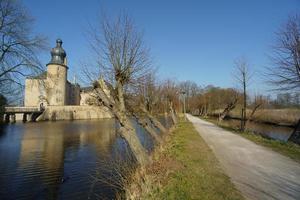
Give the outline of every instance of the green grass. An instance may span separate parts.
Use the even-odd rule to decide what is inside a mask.
[[[205,118],[204,120],[214,123],[220,127],[230,131],[239,135],[256,143],[257,144],[270,148],[275,151],[289,157],[294,160],[298,162],[300,162],[300,145],[294,144],[296,143],[280,141],[263,137],[257,134],[255,134],[250,131],[246,131],[242,132],[229,126],[219,122],[215,120]]]
[[[158,199],[183,200],[188,199],[211,200],[233,200],[244,199],[239,191],[235,187],[228,176],[224,174],[219,162],[214,155],[212,151],[200,136],[193,126],[192,123],[180,121],[177,127],[171,134],[167,142],[167,146],[163,152],[164,155],[157,159],[170,158],[172,161],[170,166],[170,162],[162,162],[163,167],[168,168],[168,173],[164,173],[164,177],[159,181],[162,182],[162,187],[154,189],[151,193],[151,199]]]

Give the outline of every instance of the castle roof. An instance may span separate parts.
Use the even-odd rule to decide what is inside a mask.
[[[51,62],[50,60],[49,64],[55,64],[66,65],[65,61],[66,57],[66,53],[64,49],[62,47],[62,43],[63,43],[61,39],[57,39],[56,42],[56,47],[52,48],[51,53]]]

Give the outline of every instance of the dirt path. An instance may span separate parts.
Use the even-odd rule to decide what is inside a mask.
[[[238,135],[220,128],[213,124],[187,114],[188,119],[193,123],[196,129],[213,151],[223,167],[226,173],[230,176],[232,181],[247,199],[258,199],[256,200],[270,199],[287,200],[291,199],[300,200],[300,164],[286,157],[267,148],[258,145]]]

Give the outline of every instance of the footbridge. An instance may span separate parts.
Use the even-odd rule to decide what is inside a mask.
[[[13,124],[16,120],[16,114],[22,114],[23,116],[22,120],[24,121],[22,122],[31,121],[36,121],[37,117],[41,114],[43,113],[44,109],[43,107],[5,107],[4,110],[4,121],[7,123],[12,122]]]

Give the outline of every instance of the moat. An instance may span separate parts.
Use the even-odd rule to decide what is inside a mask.
[[[108,176],[108,172],[113,172],[114,168],[113,163],[117,160],[119,164],[128,164],[132,157],[127,145],[122,138],[119,137],[116,131],[116,125],[113,119],[97,120],[60,121],[54,122],[22,123],[11,124],[0,127],[0,193],[1,199],[98,199],[104,197],[110,199],[114,197],[118,189],[103,182],[112,181],[113,177],[117,179],[117,176]],[[142,143],[147,150],[151,151],[153,147],[152,141],[149,135],[141,128],[136,125],[137,130]],[[96,179],[100,176],[100,180]]]
[[[258,134],[264,137],[268,138],[285,142],[287,142],[292,133],[294,129],[294,128],[287,126],[282,126],[269,124],[250,121],[247,125],[247,129],[252,132],[256,134]],[[241,122],[237,119],[233,119],[227,118],[225,119],[221,122],[219,122],[217,117],[211,117],[208,119],[212,120],[217,123],[220,123],[220,125],[238,130],[240,127]]]

